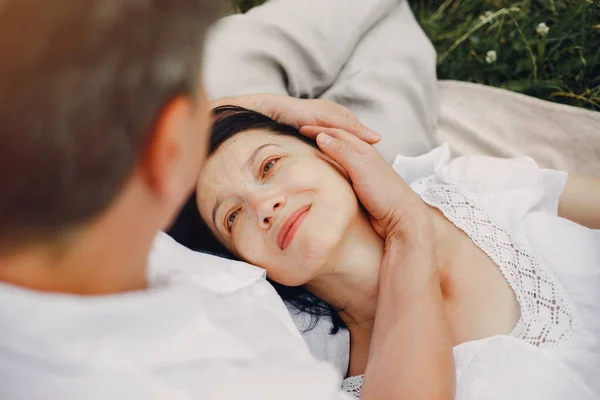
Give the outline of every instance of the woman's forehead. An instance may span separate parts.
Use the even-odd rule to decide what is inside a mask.
[[[235,169],[236,165],[240,169],[246,167],[247,162],[255,151],[268,145],[274,145],[289,152],[303,152],[303,150],[309,150],[312,154],[313,148],[307,144],[296,138],[263,130],[251,130],[240,133],[225,141],[208,159],[207,165],[211,165],[213,169],[218,169],[210,172],[223,173],[222,169],[223,165]]]
[[[225,151],[237,151],[239,152],[252,151],[254,147],[259,146],[265,143],[272,142],[282,145],[294,143],[297,139],[284,135],[271,132],[267,130],[258,129],[254,129],[239,133],[223,142],[217,151],[210,156],[211,157],[218,155],[218,153]]]
[[[287,146],[287,138],[268,132],[257,130],[253,130],[241,133],[227,140],[212,154],[208,158],[205,168],[209,174],[214,174],[221,175],[228,172],[232,169],[236,172],[241,172],[246,166],[248,160],[254,151],[262,146],[269,144],[273,144],[282,147]]]

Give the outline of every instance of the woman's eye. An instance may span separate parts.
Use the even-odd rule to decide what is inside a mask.
[[[275,160],[271,160],[264,164],[262,168],[262,171],[263,175],[266,175],[275,165],[277,161],[276,158]]]
[[[227,219],[227,227],[228,231],[231,231],[231,228],[237,216],[238,212],[239,211],[234,211],[236,212],[231,213]]]

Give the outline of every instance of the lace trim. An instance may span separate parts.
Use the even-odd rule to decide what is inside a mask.
[[[516,295],[521,311],[521,317],[509,336],[523,340],[534,346],[542,348],[552,348],[572,338],[575,316],[565,291],[554,276],[531,250],[527,243],[489,213],[476,199],[476,194],[460,186],[432,182],[436,177],[429,177],[416,182],[412,185],[418,192],[422,191],[421,197],[428,204],[439,209],[449,221],[467,234],[470,238],[499,268]],[[363,375],[346,378],[342,384],[342,388],[356,397],[360,397]]]
[[[363,377],[364,375],[356,376],[349,377],[343,380],[342,385],[342,390],[344,390],[355,397],[360,398]]]
[[[521,309],[521,317],[510,335],[542,348],[552,348],[572,337],[575,318],[566,293],[558,281],[521,238],[493,217],[476,199],[474,195],[463,187],[429,182],[434,178],[429,178],[416,184],[428,186],[421,196],[425,202],[441,210],[451,222],[466,233],[476,245],[490,257],[499,268],[515,293]]]

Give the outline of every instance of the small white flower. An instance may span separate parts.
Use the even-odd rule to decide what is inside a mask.
[[[497,60],[497,55],[496,51],[492,50],[489,50],[486,55],[485,60],[488,64],[492,64],[496,62]]]
[[[536,30],[537,34],[543,37],[545,37],[548,33],[550,29],[545,22],[542,22],[537,25]]]
[[[486,23],[490,22],[490,18],[492,17],[494,13],[493,12],[488,10],[489,11],[484,12],[484,14],[479,16],[480,20],[485,23]]]

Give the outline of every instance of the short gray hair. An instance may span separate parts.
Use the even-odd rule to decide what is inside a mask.
[[[137,160],[158,115],[169,100],[180,94],[193,94],[200,73],[201,49],[206,30],[223,9],[217,0],[0,0],[0,243],[22,244],[32,240],[43,240],[66,228],[79,225],[102,211],[116,195]]]

